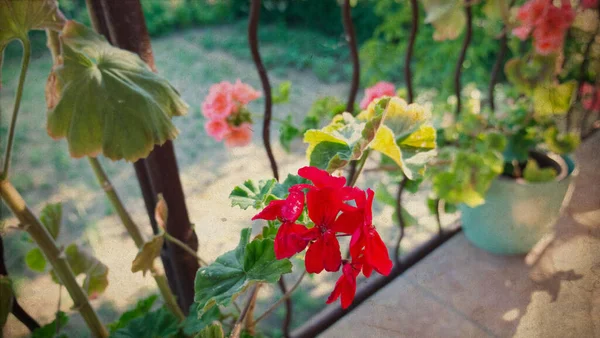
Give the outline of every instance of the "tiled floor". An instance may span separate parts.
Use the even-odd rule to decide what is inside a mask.
[[[460,233],[326,331],[321,337],[564,337],[600,337],[600,155],[600,135],[581,146],[577,154],[580,170],[571,202],[558,222],[554,233],[526,256],[495,256],[475,247]]]

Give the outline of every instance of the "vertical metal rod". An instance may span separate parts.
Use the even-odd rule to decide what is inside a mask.
[[[465,0],[465,4],[466,22],[467,25],[465,37],[463,43],[459,57],[455,70],[454,79],[455,94],[457,99],[457,102],[455,114],[455,118],[457,121],[462,108],[461,101],[461,76],[463,64],[465,59],[467,50],[471,41],[472,35],[472,15],[471,0]]]
[[[407,87],[408,95],[408,104],[413,103],[414,99],[413,81],[412,80],[411,64],[413,53],[416,37],[418,30],[418,23],[419,17],[417,0],[410,0],[411,6],[411,12],[412,16],[411,23],[411,31],[407,48],[407,53],[406,53],[404,70],[405,76],[405,82]]]
[[[508,40],[506,32],[503,32],[500,41],[500,47],[498,52],[497,57],[492,69],[488,91],[488,95],[489,105],[492,113],[496,112],[495,111],[495,100],[494,89],[497,82],[498,76],[503,65],[506,52],[507,48],[507,44]]]
[[[356,97],[360,80],[360,65],[355,31],[351,15],[351,8],[349,0],[344,0],[342,7],[342,21],[344,28],[346,38],[350,52],[353,68],[353,72],[349,94],[346,106],[346,111],[352,114],[354,113],[354,104]],[[351,161],[349,167],[349,171],[347,179],[349,185],[356,174],[357,165],[357,161]]]
[[[250,13],[248,27],[248,41],[252,57],[262,85],[265,98],[265,102],[263,128],[262,134],[264,146],[268,156],[272,172],[275,179],[279,180],[278,168],[272,150],[270,139],[270,126],[272,114],[272,99],[271,88],[266,70],[260,56],[258,44],[258,27],[260,14],[261,0],[252,0],[251,3]]]
[[[345,32],[345,38],[349,46],[353,69],[351,85],[346,106],[346,111],[352,114],[354,113],[354,105],[358,90],[360,78],[360,67],[356,35],[351,15],[351,9],[350,0],[344,0],[342,8],[342,20]]]
[[[394,248],[394,256],[393,258],[396,265],[400,264],[400,247],[402,239],[404,238],[406,225],[402,213],[402,194],[406,185],[407,181],[407,177],[403,177],[398,186],[398,190],[396,200],[396,211],[398,224],[400,232],[398,239]]]

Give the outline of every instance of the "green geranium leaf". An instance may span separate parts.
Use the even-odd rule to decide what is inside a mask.
[[[478,151],[473,151],[466,149],[457,150],[452,148],[445,149],[441,157],[449,161],[450,165],[442,167],[432,167],[432,173],[433,191],[439,198],[453,204],[464,203],[471,207],[474,207],[484,203],[484,197],[492,182],[498,175],[502,173],[504,161],[502,155],[497,151],[490,149],[486,149],[482,146]]]
[[[268,200],[271,195],[271,192],[276,183],[275,179],[271,179],[269,180],[262,180],[256,183],[252,180],[245,181],[243,185],[237,186],[232,191],[229,196],[233,206],[237,206],[244,210],[250,207],[258,210],[263,208],[268,204]]]
[[[82,287],[91,299],[96,298],[98,294],[102,294],[108,285],[108,267],[93,256],[80,248],[77,244],[73,243],[64,249],[64,254],[74,274],[78,276],[83,273],[85,276]],[[54,281],[58,283],[58,280],[53,270],[51,271]]]
[[[215,322],[210,325],[206,327],[198,333],[195,337],[196,338],[224,338],[224,333],[221,325],[219,322]]]
[[[437,41],[450,40],[454,40],[460,35],[464,28],[466,23],[466,18],[461,0],[421,0],[427,14],[424,22],[432,24],[435,30],[434,32],[433,39]]]
[[[178,133],[171,121],[171,117],[186,114],[188,106],[181,100],[177,91],[163,78],[154,73],[136,54],[113,47],[104,38],[85,26],[69,20],[60,35],[63,63],[55,66],[48,80],[46,95],[48,110],[47,128],[50,136],[56,139],[67,137],[70,152],[73,157],[96,156],[101,153],[113,160],[135,161],[148,155],[155,145],[161,145],[168,140],[174,139]]]
[[[280,104],[289,102],[289,97],[291,89],[291,81],[285,81],[281,83],[280,83],[278,87],[274,89],[272,96],[272,100],[273,104]]]
[[[153,263],[156,258],[159,257],[164,243],[164,234],[160,234],[153,237],[152,239],[145,243],[139,251],[132,263],[131,271],[134,273],[142,270],[144,276],[153,266]]]
[[[196,311],[197,304],[193,304],[190,308],[189,314],[181,325],[183,329],[183,333],[187,336],[191,336],[199,332],[208,326],[215,321],[220,319],[222,315],[220,310],[218,306],[213,306],[207,311],[199,318]]]
[[[165,308],[160,308],[141,317],[136,318],[132,320],[125,326],[111,333],[110,337],[115,338],[159,337],[164,338],[175,336],[179,332],[178,323],[178,319],[170,311]]]
[[[31,271],[40,272],[44,272],[46,267],[46,260],[44,256],[39,248],[33,248],[26,254],[25,259],[26,264]]]
[[[68,337],[64,334],[58,336],[56,335],[57,331],[57,323],[60,329],[66,326],[70,318],[63,311],[59,311],[55,319],[51,322],[37,329],[32,333],[31,338],[64,338]]]
[[[550,151],[554,152],[558,154],[567,154],[573,152],[579,145],[582,139],[575,133],[560,134],[556,127],[551,127],[546,130],[544,134],[544,140]]]
[[[280,127],[279,132],[279,139],[282,146],[285,150],[289,152],[291,143],[296,138],[301,135],[301,131],[293,124],[292,117],[290,114],[284,121]]]
[[[272,189],[271,193],[279,199],[285,199],[289,193],[289,188],[297,184],[308,184],[311,182],[306,179],[297,175],[288,174],[288,175],[284,181],[280,183],[276,183],[274,188]]]
[[[61,30],[65,22],[64,16],[58,9],[57,0],[0,0],[0,54],[1,56],[6,45],[15,39],[26,41],[28,40],[28,32],[31,30],[40,30],[49,29],[58,31]]]
[[[554,180],[558,174],[554,168],[540,168],[536,161],[529,159],[523,173],[523,177],[526,181],[531,182],[546,182]]]
[[[8,276],[0,275],[0,330],[2,330],[7,320],[8,315],[11,313],[14,299],[14,295],[12,285],[12,280]]]
[[[336,97],[330,96],[326,96],[317,99],[313,103],[307,115],[316,118],[318,122],[324,117],[331,117],[335,116],[344,112],[346,107],[345,104]]]
[[[276,260],[273,247],[274,243],[272,239],[256,239],[249,243],[251,228],[242,229],[240,241],[237,248],[218,257],[215,262],[208,266],[199,269],[196,276],[195,285],[195,301],[198,305],[198,316],[202,316],[205,312],[215,305],[228,305],[249,286],[257,282],[263,282],[272,283],[277,282],[282,274],[291,272],[292,264],[288,259]]]
[[[530,58],[525,58],[521,59],[516,57],[508,61],[505,65],[504,71],[508,79],[515,87],[519,91],[528,95],[532,95],[535,88],[548,82],[553,78],[556,59],[556,55],[545,56],[536,54],[536,55]]]
[[[322,169],[332,172],[345,166],[352,160],[356,160],[360,158],[363,152],[373,140],[378,130],[382,123],[386,113],[386,105],[390,99],[382,99],[372,106],[372,109],[360,119],[355,119],[350,113],[345,113],[335,116],[330,124],[319,130],[312,129],[307,131],[304,135],[304,142],[309,144],[306,154],[311,166],[315,166]]]
[[[111,332],[113,332],[119,329],[126,327],[128,323],[135,319],[143,316],[147,314],[150,310],[155,302],[159,297],[156,295],[152,295],[148,297],[137,302],[136,307],[123,313],[116,322],[107,325]]]
[[[533,95],[534,109],[536,117],[543,117],[551,115],[562,115],[566,114],[575,98],[574,92],[575,93],[577,86],[577,82],[574,80],[561,84],[548,84],[537,86],[534,90]]]
[[[49,232],[54,239],[56,240],[59,234],[62,220],[62,206],[60,202],[55,204],[47,204],[41,212],[40,216],[40,220]]]

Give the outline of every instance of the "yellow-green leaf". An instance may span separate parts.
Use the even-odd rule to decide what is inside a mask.
[[[371,144],[370,148],[383,154],[391,158],[400,168],[404,168],[402,157],[402,153],[399,146],[396,143],[394,134],[390,128],[385,125],[380,127],[378,132],[375,138]]]
[[[514,85],[516,89],[525,94],[531,95],[536,87],[547,83],[553,78],[555,69],[556,59],[556,55],[550,55],[546,56],[537,54],[530,58],[520,58],[516,57],[506,62],[504,69],[507,79]]]
[[[561,84],[548,84],[536,87],[533,94],[534,109],[536,117],[544,117],[550,115],[563,115],[567,113],[575,97],[574,94],[578,83],[574,80],[572,80]]]
[[[219,322],[215,321],[210,325],[201,330],[195,337],[196,338],[222,338],[224,337],[224,333],[221,325]]]
[[[421,0],[427,14],[424,22],[432,24],[435,30],[434,32],[433,39],[437,41],[448,40],[454,40],[460,35],[464,28],[466,23],[466,18],[463,7],[462,0]]]
[[[56,240],[60,232],[61,223],[62,219],[62,207],[61,203],[56,203],[54,204],[47,204],[41,212],[40,216],[40,220],[49,232],[54,239]]]
[[[400,147],[408,147],[416,149],[427,150],[436,149],[436,130],[430,125],[421,125],[418,130],[417,130],[401,141]]]
[[[31,30],[42,30],[46,29],[61,30],[65,21],[64,17],[58,9],[57,0],[0,0],[0,54],[2,54],[4,47],[11,41],[15,39],[23,41],[28,40],[28,32]]]
[[[525,168],[523,172],[523,177],[526,181],[531,182],[538,182],[538,183],[551,181],[555,179],[557,175],[556,169],[549,167],[551,168],[540,168],[536,161],[530,159],[527,163]]]
[[[155,257],[156,258],[159,256],[164,243],[164,234],[154,236],[150,241],[144,243],[144,244],[136,256],[132,263],[131,271],[135,273],[135,272],[142,271],[143,275],[152,268]]]
[[[88,28],[73,21],[68,21],[60,35],[63,64],[55,65],[48,81],[46,93],[48,109],[47,129],[50,136],[56,139],[66,137],[72,157],[95,156],[101,153],[113,160],[135,161],[148,155],[155,145],[160,145],[175,138],[179,133],[171,121],[172,116],[185,115],[188,107],[168,81],[153,72],[136,54],[113,47],[105,39]]]
[[[556,127],[549,127],[544,133],[544,140],[550,151],[554,152],[558,154],[567,154],[572,152],[580,145],[581,139],[579,135],[573,132],[569,133],[561,134]]]

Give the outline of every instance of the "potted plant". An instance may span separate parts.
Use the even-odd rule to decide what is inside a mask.
[[[569,188],[577,171],[571,155],[590,128],[589,117],[595,107],[597,94],[592,85],[584,84],[599,72],[589,62],[589,46],[594,43],[594,37],[584,30],[573,26],[576,11],[565,1],[559,8],[550,1],[530,1],[517,10],[516,24],[520,24],[511,32],[520,39],[525,41],[532,32],[532,48],[523,57],[515,56],[505,64],[504,72],[511,85],[503,88],[496,111],[482,109],[477,95],[470,95],[471,101],[461,113],[456,123],[444,129],[438,137],[440,149],[436,164],[429,171],[435,197],[459,208],[462,215],[462,224],[466,237],[476,246],[497,254],[520,254],[528,252],[541,238],[551,230],[560,213],[561,208],[570,198]],[[517,55],[523,44],[516,40],[510,43],[513,55]],[[572,36],[582,37],[575,42],[563,40],[570,27]],[[544,31],[554,18],[555,30],[551,33]],[[535,6],[544,7],[540,12]],[[578,82],[583,84],[578,91]]]

